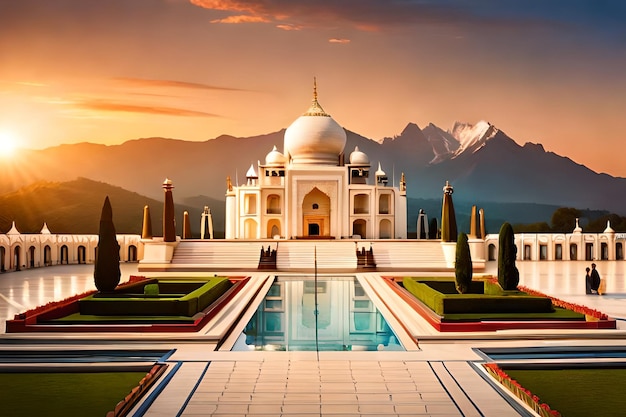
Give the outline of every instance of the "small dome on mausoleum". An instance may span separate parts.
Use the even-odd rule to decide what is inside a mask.
[[[271,151],[267,154],[265,159],[266,163],[266,165],[271,166],[280,166],[284,165],[285,161],[285,157],[282,153],[278,151],[276,146],[274,146],[272,151]]]
[[[370,162],[368,156],[363,152],[359,150],[358,145],[357,147],[356,145],[354,150],[350,155],[350,164],[357,165],[365,165],[369,166]]]

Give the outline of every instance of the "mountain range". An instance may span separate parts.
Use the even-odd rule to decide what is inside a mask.
[[[346,161],[356,146],[369,156],[374,171],[379,164],[397,186],[402,171],[406,178],[409,201],[409,229],[414,226],[419,204],[428,206],[428,199],[440,204],[443,186],[447,180],[454,186],[454,197],[456,206],[507,207],[508,213],[500,214],[509,222],[548,221],[553,208],[566,206],[610,211],[622,215],[626,214],[626,179],[597,173],[567,158],[545,150],[541,144],[527,143],[521,146],[494,125],[481,121],[475,124],[457,123],[447,131],[431,124],[422,129],[410,122],[399,135],[376,141],[347,130]],[[89,143],[67,144],[40,150],[23,150],[12,162],[0,165],[0,197],[40,181],[65,182],[81,178],[113,185],[156,201],[163,201],[161,185],[166,177],[173,181],[175,202],[199,214],[205,204],[212,209],[217,229],[223,228],[224,197],[228,175],[234,183],[242,183],[249,165],[262,161],[274,145],[282,149],[284,129],[276,132],[252,137],[240,138],[224,135],[202,142],[160,138],[146,138],[127,141],[119,145],[104,145]],[[7,218],[0,199],[0,219]],[[529,207],[536,207],[536,219],[529,215]],[[525,209],[514,210],[521,203],[525,203]],[[439,217],[437,212],[428,215]]]

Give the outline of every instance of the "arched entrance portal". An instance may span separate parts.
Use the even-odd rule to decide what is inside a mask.
[[[257,223],[252,219],[246,219],[244,223],[244,238],[247,239],[256,239],[258,238],[257,233]]]
[[[35,255],[36,249],[34,246],[30,246],[29,248],[28,255],[28,262],[29,268],[34,268],[35,266]]]
[[[67,245],[63,245],[60,249],[60,263],[63,264],[69,264],[69,251]]]
[[[85,246],[81,245],[78,248],[78,252],[77,254],[78,258],[78,262],[79,264],[83,264],[86,263],[86,250]]]
[[[353,222],[352,236],[357,236],[357,235],[361,238],[367,238],[366,223],[366,221],[362,219],[358,219]]]
[[[303,228],[302,232],[304,236],[330,236],[330,198],[316,187],[304,197],[302,205],[303,220],[302,224]]]
[[[46,266],[48,266],[52,265],[52,258],[51,247],[48,245],[47,244],[44,248],[44,265]]]
[[[13,265],[15,269],[15,271],[20,271],[21,269],[20,265],[21,261],[21,255],[20,257],[21,251],[21,250],[20,246],[16,246],[14,249],[14,254],[13,252],[14,260],[13,258],[14,263]]]
[[[4,247],[0,247],[0,272],[5,272],[6,270],[5,264],[6,250]]]
[[[280,228],[280,221],[276,219],[271,219],[267,224],[267,238],[273,238],[276,236],[280,236],[281,233]]]
[[[137,262],[137,247],[134,245],[130,245],[128,248],[128,262]]]

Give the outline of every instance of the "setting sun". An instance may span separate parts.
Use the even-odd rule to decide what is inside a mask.
[[[0,134],[0,157],[5,158],[13,156],[17,148],[17,139],[15,135],[11,133],[3,130]]]

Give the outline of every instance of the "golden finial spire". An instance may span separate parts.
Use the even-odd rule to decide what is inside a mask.
[[[330,117],[323,109],[319,103],[317,97],[317,86],[316,77],[314,77],[313,94],[313,99],[311,105],[307,111],[302,115],[307,116],[319,116]]]

